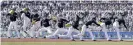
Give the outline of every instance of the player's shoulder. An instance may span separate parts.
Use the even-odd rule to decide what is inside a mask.
[[[15,15],[18,15],[16,14],[18,13],[14,12]]]
[[[7,15],[12,15],[9,13],[7,13]]]

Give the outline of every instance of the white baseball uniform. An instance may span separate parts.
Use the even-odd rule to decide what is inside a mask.
[[[31,24],[31,22],[29,18],[25,16],[25,13],[22,13],[21,18],[23,18],[24,22],[23,20],[23,27],[22,25],[23,30],[22,32],[26,33],[22,35],[25,37],[26,37],[26,35],[24,35],[28,33],[23,31],[28,31],[27,30],[27,29]]]
[[[8,38],[9,37],[11,37],[11,34],[13,30],[12,30],[14,27],[14,31],[18,32],[17,33],[18,38],[20,38],[20,34],[18,29],[17,28],[18,25],[17,25],[16,21],[11,21],[13,22],[10,22],[7,33]]]
[[[63,19],[62,17],[60,20],[59,18],[58,24],[58,28],[57,29],[52,35],[46,36],[46,38],[50,38],[54,36],[58,36],[59,34],[63,34],[68,31],[65,27],[64,29],[64,25],[67,20]]]
[[[13,30],[17,32],[18,39],[19,37],[20,39],[20,34],[18,29],[17,26],[18,28],[17,21],[17,14],[16,13],[12,14],[10,12],[9,16],[10,14],[10,19],[11,21],[8,28],[7,35],[9,37],[11,37],[12,33]]]
[[[47,34],[52,34],[52,31],[50,26],[48,27],[43,27],[38,30],[36,34],[36,37],[38,37],[40,33],[40,32],[47,31],[49,33]]]
[[[67,29],[63,28],[57,28],[57,30],[51,35],[45,36],[48,38],[52,38],[54,36],[58,36],[59,34],[63,34],[68,31]]]
[[[68,33],[65,35],[59,35],[59,37],[66,38],[67,37],[71,39],[73,39],[73,37],[79,37],[80,34],[80,30],[79,32],[76,28],[75,30],[72,26],[70,27],[69,28],[66,32]],[[78,34],[75,35],[71,34],[74,32]]]
[[[116,20],[113,24],[114,31],[115,30],[116,30],[118,38],[118,40],[121,40],[121,38],[119,26],[119,22],[117,21]]]
[[[41,26],[40,21],[36,21],[38,22],[35,22],[35,24],[33,24],[29,31],[31,37],[35,37],[36,32],[40,27]]]
[[[92,39],[93,40],[95,40],[95,38],[91,30],[93,29],[89,26],[88,25],[88,29],[86,25],[83,25],[82,28],[81,33],[80,40],[83,40],[83,38],[85,31],[88,31],[89,32]]]
[[[104,33],[105,33],[105,38],[106,36],[107,40],[110,40],[110,38],[107,32],[108,32],[108,30],[105,24],[105,23],[102,22],[100,25],[101,26]]]

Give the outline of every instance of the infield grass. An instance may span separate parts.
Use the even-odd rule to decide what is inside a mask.
[[[2,42],[1,45],[133,45],[133,42]]]

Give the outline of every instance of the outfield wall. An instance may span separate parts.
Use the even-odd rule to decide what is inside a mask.
[[[125,39],[133,39],[133,32],[120,32],[122,38]],[[98,32],[93,32],[93,33],[95,37],[95,39],[106,39],[105,36],[104,32],[101,31],[101,32],[96,31]],[[108,32],[109,37],[112,39],[117,39],[117,33],[115,32]],[[89,33],[90,32],[85,32],[84,37],[86,39],[90,39],[91,37]],[[6,31],[2,31],[1,36],[3,38],[7,38],[6,33]],[[42,37],[49,34],[45,33],[47,32],[42,32],[41,34],[40,32],[40,37]],[[14,30],[12,33],[12,37],[17,37],[16,32]],[[73,36],[74,35],[77,33],[73,32]],[[64,33],[63,35],[67,34],[68,33]],[[56,38],[58,37],[54,37],[52,38]],[[65,40],[67,38],[66,36]],[[77,38],[76,36],[75,38]],[[28,36],[27,35],[27,37],[28,37]]]

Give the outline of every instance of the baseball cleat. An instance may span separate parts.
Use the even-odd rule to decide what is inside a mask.
[[[75,41],[73,38],[71,41]]]
[[[21,38],[16,38],[19,39]]]
[[[122,41],[124,40],[119,40]]]
[[[39,37],[34,37],[37,38]]]
[[[106,40],[109,41],[113,41],[111,40]]]
[[[59,39],[61,37],[56,37]]]
[[[95,41],[97,40],[92,40]]]
[[[12,37],[7,37],[10,38]]]
[[[81,40],[79,41],[83,41],[85,40]]]
[[[42,38],[47,38],[45,36]]]
[[[34,37],[29,37],[32,38]]]

